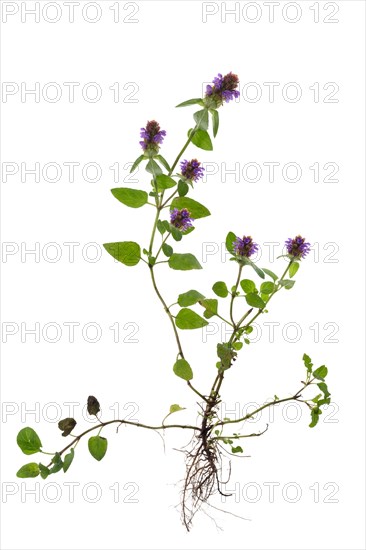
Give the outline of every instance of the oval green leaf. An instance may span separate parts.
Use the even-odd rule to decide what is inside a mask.
[[[17,443],[20,448],[24,454],[29,455],[39,452],[42,446],[40,439],[35,431],[29,427],[21,429],[17,436]]]
[[[36,463],[28,463],[20,468],[16,474],[18,478],[34,478],[38,476],[40,472],[39,465]]]
[[[219,281],[215,283],[212,288],[213,292],[218,296],[222,298],[226,298],[228,295],[229,291],[228,291],[226,283],[222,281]]]
[[[93,457],[94,458],[99,461],[105,456],[107,449],[108,443],[106,438],[99,436],[94,436],[89,439],[88,444],[88,448],[90,453]]]
[[[187,381],[191,380],[193,377],[193,372],[189,364],[186,360],[182,359],[178,359],[180,360],[177,360],[173,367],[173,370],[176,375],[177,376]]]
[[[289,274],[290,278],[293,278],[297,272],[300,266],[301,265],[297,262],[292,262],[289,268]]]
[[[245,296],[248,305],[256,308],[261,309],[265,308],[265,303],[259,295],[255,293],[250,293]]]
[[[327,367],[323,365],[312,372],[313,376],[317,379],[324,381],[324,379],[327,375],[328,374],[328,370]]]
[[[54,457],[52,459],[52,463],[54,464],[50,470],[50,473],[56,473],[61,470],[63,466],[63,462],[60,454],[59,453],[55,453]]]
[[[42,479],[46,479],[51,473],[48,467],[44,466],[43,464],[39,463],[39,468],[40,474]]]
[[[150,159],[145,168],[145,170],[149,173],[153,175],[153,177],[157,177],[158,175],[162,174],[162,171],[159,165],[152,159]]]
[[[171,210],[176,208],[180,210],[186,208],[190,213],[191,217],[195,220],[209,216],[211,213],[205,206],[194,200],[188,197],[176,197],[172,202],[170,208]]]
[[[225,245],[226,243],[226,249],[227,249],[229,253],[234,254],[234,250],[233,246],[235,239],[236,241],[236,236],[233,232],[229,232],[226,238]]]
[[[133,266],[137,265],[140,260],[141,254],[141,250],[139,245],[135,242],[129,241],[124,241],[126,242],[107,243],[103,245],[107,252],[114,258],[120,262],[127,266]]]
[[[189,330],[202,328],[204,326],[208,325],[208,322],[195,312],[193,310],[186,308],[182,308],[178,313],[175,319],[176,326],[182,330]]]
[[[209,120],[208,119],[208,111],[206,108],[196,112],[193,116],[198,128],[199,128],[205,131],[208,129]]]
[[[210,137],[207,131],[201,129],[197,129],[191,139],[192,143],[198,147],[204,150],[211,151],[213,150],[212,142]],[[189,130],[189,134],[190,136],[190,132],[193,130]]]
[[[146,204],[148,200],[148,193],[142,190],[137,190],[129,188],[115,188],[111,190],[114,197],[122,203],[129,207],[134,208],[139,208]]]
[[[262,283],[260,287],[260,292],[264,294],[269,295],[274,291],[275,287],[274,283],[272,282],[269,281]]]
[[[63,471],[66,473],[70,466],[74,458],[74,448],[71,448],[69,453],[65,456],[63,466]]]
[[[179,180],[178,185],[178,193],[180,197],[184,197],[188,193],[189,189],[188,185],[185,181],[181,180]]]
[[[195,304],[201,300],[205,298],[202,294],[195,290],[190,290],[189,292],[183,293],[178,296],[178,304],[182,307],[187,307]]]
[[[170,406],[169,414],[174,414],[172,413],[178,412],[186,409],[177,404],[174,404]]]
[[[177,182],[172,178],[166,175],[162,174],[161,174],[156,177],[156,181],[159,189],[166,189],[171,188],[177,185]]]
[[[240,285],[246,294],[253,293],[256,291],[256,287],[255,283],[251,280],[247,279],[243,279],[240,283]]]
[[[169,267],[175,270],[183,270],[202,269],[202,267],[198,261],[195,256],[189,253],[183,254],[178,254],[174,253],[169,259],[168,263]]]
[[[281,287],[282,286],[287,289],[290,289],[294,286],[295,282],[295,281],[288,279],[284,279],[286,280],[282,280],[278,281],[278,283]]]
[[[173,248],[169,245],[165,243],[162,246],[162,250],[165,255],[165,256],[170,257],[173,253]]]

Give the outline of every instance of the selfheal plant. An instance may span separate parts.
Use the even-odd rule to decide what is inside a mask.
[[[87,411],[99,421],[78,435],[72,435],[77,423],[74,418],[64,418],[58,425],[63,437],[72,437],[72,441],[57,453],[45,453],[40,438],[32,428],[26,427],[18,433],[17,442],[24,454],[31,455],[37,453],[51,454],[52,458],[48,465],[37,462],[28,463],[19,469],[17,476],[23,478],[40,476],[44,479],[62,470],[66,472],[74,459],[76,447],[82,438],[98,430],[98,434],[89,436],[88,447],[91,456],[99,461],[107,454],[108,444],[106,437],[100,435],[102,430],[112,424],[124,424],[163,432],[168,429],[180,429],[191,432],[192,438],[183,451],[186,458],[186,474],[183,482],[181,505],[183,522],[188,531],[197,512],[216,492],[226,496],[225,485],[228,481],[222,478],[222,466],[224,459],[243,452],[240,440],[262,435],[268,428],[256,433],[245,433],[235,430],[235,425],[243,424],[264,409],[289,401],[301,402],[309,408],[311,417],[310,427],[314,427],[318,422],[323,406],[330,404],[330,394],[324,380],[328,371],[324,365],[314,369],[312,361],[307,354],[303,354],[305,373],[299,389],[290,395],[280,398],[276,395],[257,409],[237,419],[220,418],[219,406],[223,395],[223,382],[242,349],[249,344],[254,320],[268,312],[268,306],[273,297],[283,290],[290,290],[295,284],[294,278],[302,261],[310,250],[310,244],[299,235],[287,239],[284,246],[287,252],[281,257],[286,264],[281,276],[255,263],[252,258],[258,250],[258,245],[251,236],[242,234],[249,229],[238,225],[237,233],[229,232],[226,237],[226,248],[237,271],[233,284],[228,286],[224,281],[216,281],[212,286],[213,296],[207,296],[193,289],[178,294],[176,302],[169,307],[157,283],[156,272],[165,263],[172,270],[186,271],[203,268],[196,257],[188,252],[175,252],[172,245],[179,247],[194,230],[193,222],[209,216],[210,212],[205,206],[187,196],[203,176],[204,170],[197,158],[181,159],[190,145],[210,152],[213,148],[209,130],[209,116],[212,122],[212,135],[216,137],[219,126],[219,108],[239,96],[238,77],[231,72],[223,77],[220,73],[207,88],[204,98],[191,99],[177,106],[199,105],[200,109],[194,113],[194,127],[189,130],[187,140],[171,166],[159,152],[166,133],[155,120],[148,121],[145,128],[141,128],[140,144],[144,152],[133,164],[131,172],[144,161],[150,185],[149,190],[140,190],[123,187],[112,189],[113,196],[126,206],[137,209],[145,206],[153,208],[154,214],[150,235],[145,249],[133,241],[123,241],[104,244],[106,251],[114,258],[126,266],[134,266],[142,262],[149,273],[153,289],[161,303],[170,323],[177,348],[177,357],[171,361],[173,373],[187,384],[187,388],[199,397],[199,421],[194,425],[166,422],[168,417],[185,408],[177,404],[167,405],[167,414],[158,425],[145,424],[121,419],[103,420],[99,417],[100,405],[96,397],[88,396]],[[230,335],[226,340],[218,342],[216,347],[217,361],[210,371],[213,381],[205,390],[197,389],[192,382],[194,374],[188,359],[194,354],[183,350],[179,331],[199,329],[207,325],[215,315],[227,325]],[[313,397],[307,390],[314,386],[317,394]],[[250,274],[259,279],[259,283],[250,278]],[[176,171],[179,162],[180,172]]]

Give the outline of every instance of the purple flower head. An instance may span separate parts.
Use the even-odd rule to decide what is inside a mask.
[[[213,79],[213,85],[207,85],[206,90],[206,97],[210,97],[215,100],[217,106],[222,105],[224,101],[228,102],[231,100],[240,96],[240,92],[236,89],[238,86],[239,81],[238,76],[231,72],[224,76],[223,76],[219,72],[218,76]]]
[[[187,230],[188,228],[192,227],[193,218],[191,218],[190,213],[185,207],[181,210],[176,208],[171,211],[170,216],[170,221],[172,225],[183,232]]]
[[[295,239],[288,238],[285,243],[286,248],[289,255],[295,258],[299,258],[300,259],[305,257],[309,253],[311,246],[309,242],[305,242],[305,238],[303,238],[299,235],[294,238]]]
[[[233,244],[235,253],[236,255],[249,258],[252,255],[258,251],[258,244],[254,243],[251,236],[243,236],[243,238],[237,237]]]
[[[160,130],[160,126],[155,120],[147,121],[146,128],[141,128],[140,136],[144,140],[139,142],[143,150],[145,151],[149,150],[157,153],[159,150],[159,145],[161,145],[166,134],[166,130]]]
[[[181,171],[182,176],[189,180],[193,181],[197,181],[202,177],[204,172],[204,168],[202,167],[200,162],[195,159],[190,160],[192,161],[184,160],[180,163]]]

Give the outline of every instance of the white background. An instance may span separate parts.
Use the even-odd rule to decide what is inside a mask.
[[[113,22],[112,1],[97,2],[101,19],[93,24],[83,19],[81,1],[70,24],[68,8],[60,1],[36,21],[21,10],[34,8],[34,2],[2,2],[2,80],[31,88],[40,83],[41,95],[38,103],[32,95],[3,95],[3,163],[14,163],[20,170],[2,183],[2,238],[7,254],[3,255],[2,332],[10,326],[20,329],[3,344],[2,385],[2,544],[5,549],[140,549],[144,548],[363,549],[364,324],[362,315],[364,271],[364,177],[363,173],[364,3],[360,1],[329,3],[306,1],[276,6],[272,24],[266,3],[237,2],[237,15],[225,15],[221,3],[137,1],[136,6],[120,2],[120,22]],[[139,128],[154,117],[168,133],[161,153],[172,163],[190,126],[193,108],[173,109],[178,102],[200,96],[204,85],[218,73],[231,71],[239,74],[242,97],[220,109],[220,130],[211,153],[191,147],[186,157],[217,164],[219,170],[195,186],[193,197],[208,206],[213,216],[196,222],[196,230],[174,249],[194,253],[205,268],[201,271],[174,272],[161,265],[156,276],[169,304],[182,292],[195,288],[208,296],[215,280],[235,281],[234,265],[218,252],[228,231],[251,235],[263,248],[259,264],[282,273],[284,260],[271,261],[268,245],[301,233],[315,246],[301,267],[294,290],[280,294],[271,304],[259,342],[245,348],[224,382],[222,397],[227,409],[241,409],[251,402],[262,403],[275,394],[284,397],[298,390],[303,375],[302,354],[307,352],[316,364],[329,366],[328,384],[334,401],[315,429],[309,429],[309,411],[281,407],[243,428],[247,434],[271,426],[263,437],[245,440],[244,451],[251,458],[233,459],[229,488],[236,494],[224,503],[217,497],[211,503],[250,521],[208,508],[221,530],[204,514],[197,515],[192,532],[187,535],[179,520],[179,482],[184,476],[184,456],[175,450],[189,442],[187,433],[166,433],[164,450],[160,436],[134,428],[104,429],[110,448],[101,464],[89,456],[85,439],[79,443],[71,469],[52,478],[21,481],[14,474],[28,460],[15,445],[17,430],[30,424],[38,431],[46,451],[57,451],[65,444],[56,423],[70,412],[67,402],[74,402],[79,431],[91,425],[81,414],[87,395],[95,394],[103,406],[103,419],[113,418],[113,405],[118,402],[122,418],[128,413],[142,422],[159,423],[173,402],[189,409],[174,416],[177,422],[196,422],[196,398],[172,372],[176,351],[169,323],[153,292],[145,263],[131,269],[114,262],[106,252],[95,262],[91,261],[98,248],[86,244],[134,239],[146,247],[153,218],[153,209],[129,210],[113,198],[108,189],[122,185],[147,189],[148,177],[141,168],[130,182],[126,165],[139,155]],[[182,332],[182,341],[195,374],[194,384],[206,393],[215,375],[215,347],[221,336]],[[59,163],[63,173],[56,183],[28,174],[21,180],[21,162],[29,169],[36,164]],[[20,334],[25,329],[57,322],[62,332],[58,343]],[[84,99],[80,90],[91,81],[99,84],[103,96],[95,103]],[[98,323],[102,335],[96,344],[83,340],[82,329],[87,323]],[[298,182],[285,181],[280,170],[291,161],[303,170]],[[59,84],[63,96],[56,103],[42,96],[42,88],[51,81]],[[264,172],[257,182],[247,182],[242,174],[247,163],[258,163]],[[84,180],[81,168],[91,162],[99,164],[102,174],[95,183]],[[324,182],[326,163],[336,163],[338,182]],[[132,329],[126,323],[138,324],[137,343],[124,341]],[[64,82],[79,82],[72,104]],[[265,162],[281,163],[272,183]],[[74,343],[70,343],[66,323],[77,322]],[[20,9],[4,21],[4,8],[8,3]],[[269,339],[268,320],[278,323],[273,343]],[[295,87],[285,88],[292,81],[302,93],[297,102],[290,102]],[[78,162],[72,183],[65,162]],[[120,101],[115,102],[110,86],[120,83]],[[115,343],[111,326],[120,323],[120,343]],[[320,181],[315,183],[312,165],[320,164]],[[224,174],[239,162],[239,176]],[[65,243],[76,243],[74,262]],[[119,182],[109,167],[119,162]],[[39,257],[23,252],[39,245]],[[269,96],[269,82],[277,82],[272,100]],[[92,20],[97,12],[91,6],[86,16]],[[75,484],[74,503],[70,497],[70,482]],[[274,498],[270,500],[269,483],[275,484]],[[204,10],[217,11],[203,21]],[[24,491],[35,487],[39,498]],[[319,97],[314,96],[314,83],[319,83]],[[110,486],[121,488],[118,499]],[[135,103],[125,101],[133,90]],[[255,88],[263,94],[255,102]],[[313,21],[319,8],[319,23]]]

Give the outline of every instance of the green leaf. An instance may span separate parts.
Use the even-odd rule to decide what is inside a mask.
[[[174,240],[179,241],[182,239],[182,232],[174,226],[172,225],[170,225],[170,233],[171,233]]]
[[[183,102],[177,105],[176,108],[181,107],[189,106],[191,105],[198,104],[203,106],[204,104],[201,98],[195,98]]]
[[[132,165],[131,170],[130,168],[130,173],[132,173],[137,167],[145,157],[143,154],[136,159]]]
[[[237,351],[241,350],[243,346],[243,343],[241,342],[236,342],[233,344],[233,348]]]
[[[269,295],[275,290],[275,286],[273,282],[268,281],[263,283],[262,283],[260,287],[260,292],[264,294]]]
[[[186,409],[177,404],[174,404],[170,406],[169,414],[174,414],[172,413],[178,412]]]
[[[217,110],[213,109],[209,111],[211,112],[212,117],[213,135],[215,138],[217,134],[219,127],[219,114]]]
[[[229,293],[226,283],[222,281],[218,281],[213,285],[212,289],[215,294],[220,297],[225,298],[227,297]]]
[[[204,314],[204,316],[207,320],[217,314],[218,304],[218,300],[216,299],[205,299],[200,302],[200,306],[201,305],[206,308]]]
[[[265,303],[259,295],[255,293],[250,293],[245,296],[246,301],[249,306],[261,309],[265,308]]]
[[[158,175],[162,174],[162,171],[159,165],[152,159],[150,159],[145,168],[147,172],[153,175],[153,177],[157,177]]]
[[[178,296],[178,304],[182,307],[187,307],[195,304],[201,300],[205,298],[202,294],[195,290],[190,290],[189,292],[183,293]]]
[[[233,360],[237,355],[237,353],[232,349],[228,343],[218,343],[217,346],[217,354],[219,358],[221,361],[221,367],[219,367],[223,370],[226,370],[231,367],[231,364]]]
[[[327,376],[328,372],[328,371],[327,367],[323,365],[324,366],[321,366],[315,370],[313,372],[313,376],[318,379],[323,381],[326,376]]]
[[[161,220],[158,220],[157,223],[157,228],[159,232],[163,235],[166,231],[166,228],[164,224]]]
[[[235,446],[237,447],[232,447],[231,451],[235,454],[236,453],[242,453],[243,451],[242,447],[240,446]]]
[[[290,278],[294,277],[298,270],[300,266],[301,265],[297,262],[292,262],[289,268],[289,274]]]
[[[124,241],[126,242],[107,243],[103,245],[107,252],[113,257],[120,262],[127,266],[134,266],[138,264],[140,260],[141,252],[140,246],[136,242],[128,241]]]
[[[188,197],[177,197],[171,202],[170,210],[176,208],[180,210],[186,208],[190,213],[192,218],[195,220],[209,216],[211,214],[209,210],[204,206],[198,202]]]
[[[71,418],[66,418],[60,421],[59,421],[58,425],[59,429],[63,432],[61,435],[65,437],[69,435],[75,427],[77,423],[75,419]]]
[[[195,312],[193,310],[186,308],[182,308],[178,313],[175,319],[176,326],[182,330],[189,330],[201,328],[209,323]]]
[[[90,453],[93,457],[94,458],[99,461],[105,456],[107,450],[108,442],[106,438],[99,436],[94,436],[89,439],[88,444],[88,448]]]
[[[240,283],[240,285],[245,293],[247,294],[251,293],[255,293],[256,289],[256,287],[255,283],[251,280],[247,279],[243,279]]]
[[[278,278],[278,277],[275,273],[268,269],[264,268],[262,268],[262,271],[268,275],[274,280],[272,281],[276,281]]]
[[[191,233],[191,232],[195,230],[195,228],[194,227],[190,227],[186,229],[182,234],[182,236],[186,236]]]
[[[29,463],[21,467],[16,474],[18,478],[34,478],[38,476],[40,472],[39,466],[38,464],[33,462],[34,463]]]
[[[17,436],[17,443],[20,448],[24,454],[29,455],[39,452],[42,446],[40,439],[36,432],[30,427],[26,427],[21,430],[20,431]]]
[[[285,279],[283,280],[278,282],[279,285],[282,286],[287,289],[291,289],[294,286],[295,282],[295,281],[289,279]]]
[[[316,426],[318,422],[321,411],[318,407],[316,407],[311,410],[311,422],[309,425],[311,428]]]
[[[165,158],[162,155],[158,155],[155,157],[168,172],[170,172],[170,167],[168,163]]]
[[[226,243],[226,249],[227,249],[229,253],[234,254],[234,250],[233,245],[237,237],[236,236],[233,232],[229,232],[226,238],[225,245]]]
[[[324,399],[327,399],[332,394],[330,394],[326,383],[325,382],[321,382],[317,384],[319,388],[323,393],[324,395]]]
[[[257,266],[256,265],[253,261],[248,258],[243,257],[241,261],[242,261],[244,265],[249,265],[254,269],[258,276],[262,278],[263,279],[265,279],[265,275],[263,271]]]
[[[175,270],[183,270],[183,271],[195,269],[202,269],[202,267],[198,261],[195,256],[189,253],[184,254],[180,254],[174,253],[169,259],[169,267]]]
[[[191,380],[193,377],[193,372],[188,362],[184,359],[181,359],[177,360],[173,367],[173,370],[176,375],[177,376],[187,381]]]
[[[39,463],[39,468],[40,474],[42,479],[46,479],[51,473],[48,467],[44,466],[43,464]]]
[[[147,192],[141,190],[137,190],[128,188],[115,188],[111,190],[114,197],[121,202],[127,206],[133,208],[139,208],[146,204],[148,200],[148,196]]]
[[[193,144],[200,148],[204,150],[211,151],[213,150],[211,139],[207,131],[201,129],[197,129],[193,135],[191,140]],[[188,134],[189,136],[192,131],[191,129]]]
[[[325,398],[321,399],[318,402],[319,408],[322,405],[327,404],[327,405],[331,403],[331,399],[330,398],[324,399]]]
[[[50,473],[56,473],[62,469],[63,467],[63,463],[61,457],[59,453],[55,453],[54,457],[52,459],[53,466],[50,470]]]
[[[69,453],[65,456],[63,466],[64,473],[66,473],[70,466],[74,458],[74,448],[71,448]]]
[[[184,197],[188,193],[189,189],[189,187],[187,183],[182,180],[179,180],[178,185],[178,193],[180,197]]]
[[[196,112],[193,116],[195,121],[198,126],[199,129],[206,131],[208,128],[209,121],[208,120],[208,112],[207,108],[205,108],[201,110]]]
[[[306,354],[304,353],[302,358],[308,373],[311,373],[312,371],[313,364],[310,357]]]
[[[162,250],[165,255],[165,256],[170,257],[173,253],[173,248],[169,245],[165,243],[162,246]]]
[[[158,189],[162,189],[162,190],[171,188],[177,185],[177,182],[172,178],[171,177],[164,174],[161,174],[156,177],[156,181],[158,186]]]

